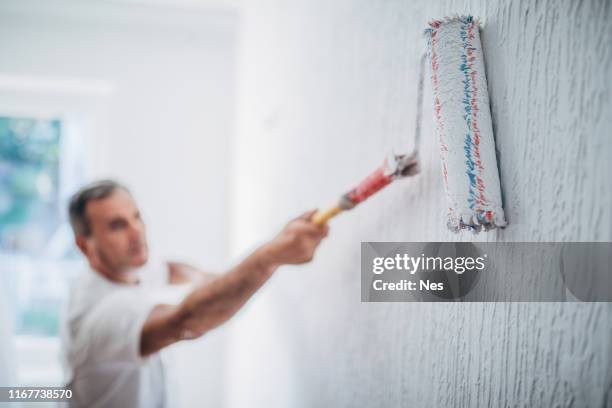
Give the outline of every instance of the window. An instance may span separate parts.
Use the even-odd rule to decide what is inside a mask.
[[[62,381],[59,334],[60,330],[60,317],[64,308],[70,281],[82,264],[74,246],[66,212],[68,197],[63,194],[62,160],[75,160],[64,156],[62,140],[63,121],[58,119],[0,116],[0,277],[5,289],[11,316],[17,380],[18,385],[59,385]]]

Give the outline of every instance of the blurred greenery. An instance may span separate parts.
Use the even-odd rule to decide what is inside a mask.
[[[47,305],[33,304],[27,309],[23,311],[19,317],[18,330],[20,334],[36,335],[41,336],[59,336],[59,322],[60,318],[59,307],[55,304],[52,308]]]
[[[19,237],[19,228],[27,223],[29,233],[36,229],[40,236],[50,233],[57,225],[60,146],[61,120],[44,120],[33,118],[0,117],[0,249],[5,248],[10,240],[10,249],[28,251],[36,248],[28,248],[28,237]],[[17,248],[15,248],[15,235],[19,238]],[[5,235],[10,234],[10,239]]]
[[[32,263],[39,259],[52,234],[56,231],[61,222],[59,203],[59,176],[61,120],[0,116],[0,253],[26,255]],[[21,299],[17,311],[17,333],[24,334],[50,336],[58,336],[60,307],[57,299],[53,297],[53,289],[43,285],[30,294],[27,299]],[[20,279],[35,279],[36,273],[46,274],[50,271],[33,268],[32,274],[20,275]]]

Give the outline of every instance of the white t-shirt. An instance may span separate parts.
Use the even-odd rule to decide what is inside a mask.
[[[168,285],[168,265],[161,262],[149,262],[140,272],[141,284],[133,286],[112,282],[90,268],[79,275],[72,289],[62,337],[63,349],[68,370],[69,386],[73,391],[70,407],[155,408],[176,407],[176,389],[171,384],[173,376],[169,374],[170,366],[164,350],[143,358],[139,353],[142,328],[150,313],[157,304],[177,304],[189,292],[191,285]]]

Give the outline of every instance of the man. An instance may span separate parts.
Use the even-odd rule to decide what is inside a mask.
[[[317,247],[328,232],[327,227],[321,227],[310,221],[313,210],[289,222],[275,238],[260,247],[224,275],[213,277],[187,265],[171,262],[160,268],[150,268],[145,226],[133,197],[126,188],[112,181],[101,181],[86,186],[74,195],[68,208],[77,246],[89,262],[90,270],[80,276],[72,290],[64,336],[64,349],[71,372],[72,407],[168,407],[173,396],[166,385],[169,380],[162,350],[178,341],[197,338],[231,318],[281,265],[306,263],[311,260]],[[193,289],[175,304],[163,300],[159,290],[168,284],[194,282]]]

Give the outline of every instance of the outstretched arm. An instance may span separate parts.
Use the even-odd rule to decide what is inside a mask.
[[[314,211],[310,211],[293,220],[271,241],[259,248],[230,271],[208,283],[199,284],[178,306],[158,305],[153,309],[142,330],[141,343],[141,355],[146,356],[180,340],[197,338],[231,318],[270,277],[279,266],[286,264],[299,264],[309,262],[312,258],[316,249],[328,231],[326,226],[319,226],[310,221]]]

